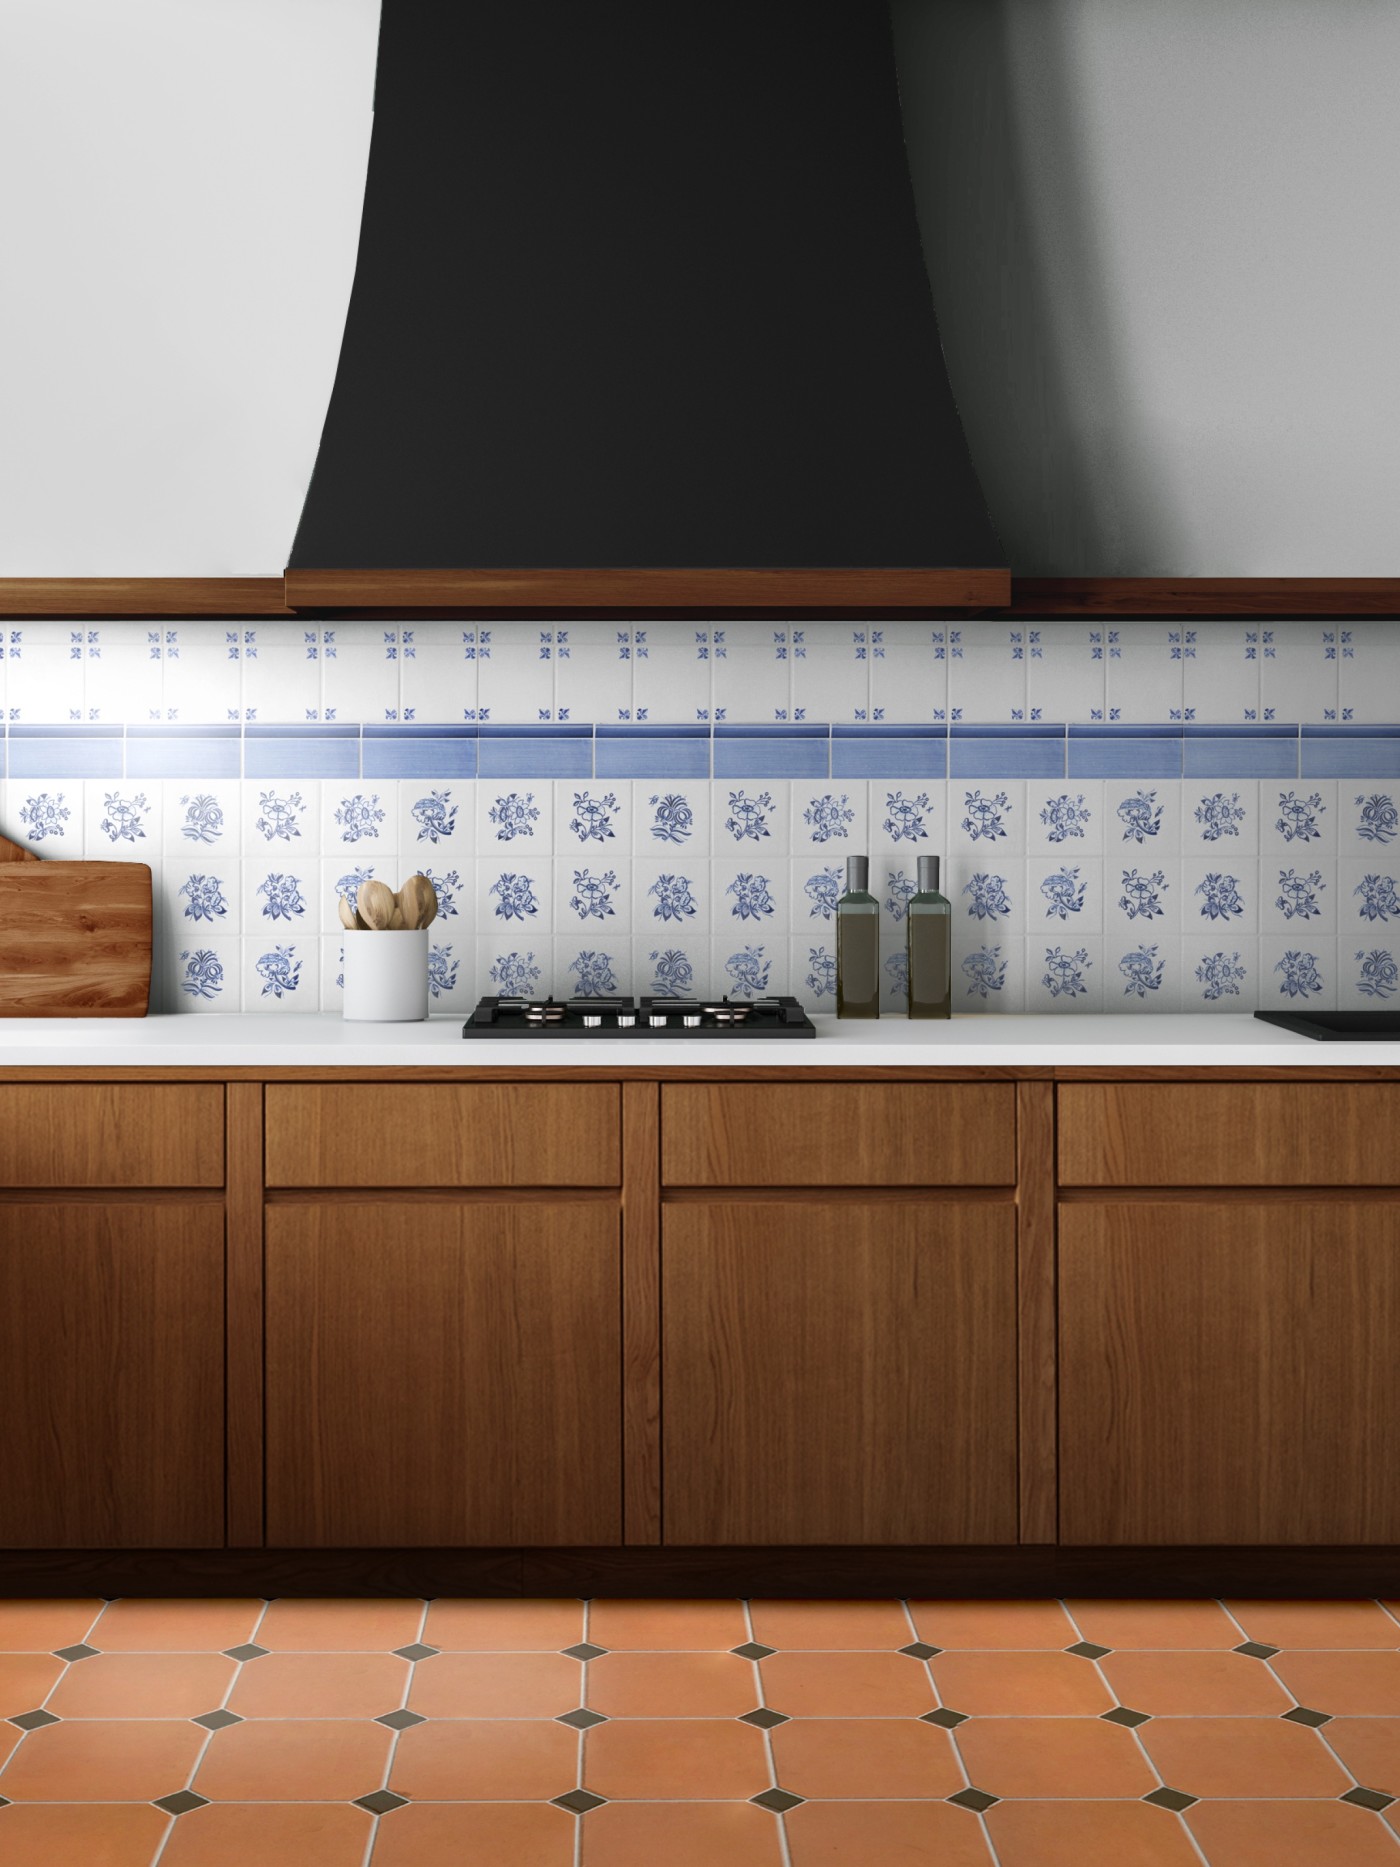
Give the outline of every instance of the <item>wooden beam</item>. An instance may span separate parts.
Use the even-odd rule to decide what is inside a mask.
[[[264,1541],[263,1418],[263,1089],[259,1083],[230,1083],[226,1090],[226,1311],[226,1541],[231,1549],[257,1549]]]
[[[659,1087],[656,1083],[628,1082],[622,1085],[623,1466],[624,1542],[629,1545],[658,1545],[662,1538],[661,1437],[660,1191],[659,1178]]]
[[[241,617],[291,615],[284,607],[282,578],[111,578],[0,578],[0,615],[7,617],[111,618],[202,617]]]
[[[1017,1084],[1018,1226],[1017,1240],[1019,1455],[1019,1539],[1024,1544],[1052,1544],[1058,1537],[1055,1158],[1055,1089],[1053,1083],[1038,1081]]]

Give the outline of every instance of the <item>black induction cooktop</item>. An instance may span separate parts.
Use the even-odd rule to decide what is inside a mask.
[[[1379,1010],[1324,1012],[1257,1010],[1253,1015],[1258,1019],[1319,1041],[1400,1041],[1400,1010]]]

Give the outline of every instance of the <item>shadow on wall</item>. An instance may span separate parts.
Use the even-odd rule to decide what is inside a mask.
[[[1133,393],[1077,115],[1072,10],[1041,0],[892,0],[892,15],[911,172],[948,372],[982,487],[1017,575],[1169,574],[1181,566],[1143,561],[1154,539],[1171,539],[1176,528],[1159,517],[1144,537],[1141,515],[1159,507],[1170,478],[1153,475],[1142,451],[1145,423],[1134,420]],[[1075,359],[1092,358],[1092,374],[1075,373]]]

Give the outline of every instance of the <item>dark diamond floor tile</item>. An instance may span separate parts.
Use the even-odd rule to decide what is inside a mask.
[[[1379,1812],[1389,1807],[1397,1799],[1381,1792],[1362,1787],[1356,1787],[1342,1795],[1339,1800],[1372,1811]]]
[[[13,1716],[7,1721],[22,1731],[33,1731],[60,1721],[52,1714],[40,1709]]]
[[[1296,1706],[1281,1715],[1283,1719],[1310,1728],[1316,1729],[1331,1721],[1331,1715],[1303,1706]]]
[[[921,1715],[921,1720],[949,1730],[953,1729],[967,1720],[967,1715],[947,1708],[940,1709]]]
[[[1111,1649],[1086,1641],[1080,1641],[1064,1649],[1068,1654],[1084,1657],[1091,1660],[1096,1660],[1106,1656],[1110,1653]]]
[[[425,1659],[436,1655],[440,1650],[432,1646],[421,1643],[415,1643],[393,1650],[395,1655],[413,1661]]]
[[[178,1816],[208,1805],[208,1799],[186,1789],[155,1801],[154,1806],[171,1815]]]
[[[1143,1801],[1154,1806],[1178,1813],[1194,1805],[1198,1799],[1183,1792],[1167,1787],[1163,1787],[1144,1796]]]
[[[753,1804],[775,1814],[782,1814],[802,1803],[804,1798],[779,1789],[771,1789],[749,1798]]]
[[[406,1710],[398,1710],[378,1716],[375,1721],[392,1730],[400,1731],[410,1728],[427,1721],[422,1715]]]
[[[900,1653],[923,1661],[938,1655],[943,1650],[923,1642],[915,1642],[898,1649]]]
[[[1125,1706],[1120,1705],[1101,1715],[1101,1720],[1129,1728],[1134,1728],[1149,1721],[1149,1715]]]
[[[54,1651],[54,1656],[70,1662],[75,1662],[90,1657],[97,1656],[99,1650],[84,1643],[80,1643]]]
[[[562,1650],[566,1656],[585,1661],[601,1657],[609,1650],[587,1642],[583,1642]]]
[[[380,1815],[388,1813],[406,1805],[407,1799],[388,1790],[382,1789],[355,1800],[355,1805],[373,1814]]]
[[[787,1715],[768,1708],[758,1708],[740,1716],[740,1720],[762,1729],[770,1729],[789,1721]]]
[[[265,1655],[269,1650],[252,1643],[247,1643],[224,1650],[225,1656],[241,1661],[248,1661]]]
[[[1258,1642],[1248,1641],[1237,1646],[1233,1649],[1236,1653],[1261,1660],[1266,1660],[1272,1658],[1281,1650],[1277,1647]]]
[[[581,1708],[559,1716],[555,1721],[579,1730],[587,1729],[607,1721],[604,1715],[585,1708]]]
[[[191,1721],[210,1731],[217,1731],[244,1722],[239,1715],[223,1709],[218,1709],[195,1717]]]
[[[951,1804],[978,1813],[983,1812],[996,1804],[1000,1798],[972,1787],[970,1787],[946,1798]]]
[[[602,1805],[607,1799],[582,1789],[577,1789],[552,1799],[554,1805],[580,1815]]]
[[[740,1657],[751,1660],[758,1660],[772,1656],[776,1649],[754,1642],[747,1642],[729,1651]]]

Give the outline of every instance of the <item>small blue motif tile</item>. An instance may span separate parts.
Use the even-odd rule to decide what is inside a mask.
[[[478,992],[508,996],[541,997],[552,992],[568,992],[571,988],[568,979],[554,980],[554,942],[547,932],[542,938],[532,929],[509,928],[503,925],[498,934],[479,936],[476,942],[476,983]]]
[[[209,859],[216,852],[236,862],[243,852],[241,828],[241,785],[235,781],[193,781],[166,780],[162,785],[165,858],[178,862]]]
[[[546,782],[504,781],[492,783],[480,782],[475,786],[476,844],[479,857],[546,858],[552,855],[554,846],[553,785]]]
[[[1050,936],[1034,935],[1027,939],[1027,964],[1028,976],[1027,1009],[1039,1013],[1070,1013],[1097,1012],[1105,1009],[1106,948],[1102,937],[1083,937],[1077,929],[1067,929]],[[1114,983],[1120,983],[1114,954]]]
[[[836,906],[845,887],[845,862],[821,853],[792,859],[789,865],[789,916],[793,937],[834,940]]]
[[[1206,855],[1223,859],[1258,854],[1260,785],[1249,780],[1197,780],[1183,785],[1182,832],[1182,853],[1187,856]],[[1277,793],[1277,785],[1269,785],[1262,794],[1272,806]]]
[[[786,853],[790,802],[789,787],[784,781],[715,783],[711,792],[711,817],[714,854],[722,856],[752,851],[770,851],[779,856]]]
[[[1334,935],[1337,931],[1338,895],[1335,865],[1310,861],[1304,851],[1296,857],[1261,859],[1259,866],[1260,930],[1263,935],[1298,936]]]
[[[242,840],[244,857],[258,858],[295,852],[300,859],[315,858],[321,853],[320,784],[313,780],[245,780],[241,789]]]
[[[710,879],[712,931],[716,939],[735,938],[742,932],[746,937],[774,939],[788,934],[787,862],[756,851],[753,856],[741,860],[712,863]]]
[[[1287,934],[1261,937],[1258,943],[1258,1007],[1301,1011],[1336,1009],[1338,994],[1336,939],[1312,936],[1306,927]]]
[[[1027,863],[1025,926],[1029,937],[1076,939],[1103,931],[1105,881],[1103,860],[1083,857],[1076,852],[1056,856],[1031,858]]]
[[[261,937],[244,940],[243,1008],[247,1011],[316,1011],[319,1007],[320,942],[313,930],[291,932],[271,930]]]
[[[855,626],[857,656],[863,649],[869,661],[868,712],[860,712],[868,699],[859,680],[852,694],[854,718],[876,724],[945,725],[949,717],[949,672],[952,659],[961,654],[964,631],[962,626],[895,621]],[[878,775],[905,776],[944,775],[925,772],[882,768]],[[852,709],[832,713],[832,721],[850,721]]]
[[[708,937],[710,908],[710,865],[702,859],[698,864],[681,857],[671,862],[635,862],[631,868],[632,887],[631,924],[636,937],[669,942]]]
[[[1181,1009],[1189,1011],[1214,1011],[1226,1014],[1252,1011],[1262,1001],[1257,980],[1258,942],[1227,928],[1216,928],[1213,936],[1193,933],[1181,939]]]
[[[1340,835],[1337,781],[1261,783],[1258,792],[1261,854],[1336,859]]]
[[[1400,1007],[1400,933],[1388,931],[1358,939],[1350,937],[1337,940],[1333,964],[1338,984],[1338,1007],[1345,1009],[1383,1009]]]
[[[868,847],[867,812],[867,785],[863,782],[844,784],[838,781],[794,783],[790,796],[793,852],[802,850],[825,851],[837,855],[865,853]]]
[[[163,847],[161,786],[150,781],[87,780],[84,785],[84,855],[89,859],[130,859],[149,863],[160,859]]]
[[[458,861],[471,858],[475,845],[476,819],[476,787],[466,782],[439,780],[402,780],[397,787],[398,803],[397,843],[405,875],[433,860],[448,857]]]
[[[526,852],[505,851],[498,855],[479,857],[476,866],[476,899],[480,930],[500,929],[497,938],[518,937],[543,939],[553,931],[554,893],[552,866],[548,861],[525,859]]]
[[[634,939],[632,945],[632,970],[633,988],[637,994],[668,998],[708,997],[717,990],[710,977],[710,944],[703,927],[696,931],[658,928],[655,934],[642,935]]]
[[[1234,850],[1224,849],[1205,857],[1196,854],[1182,861],[1177,910],[1183,935],[1208,937],[1214,929],[1253,937],[1260,928],[1260,865],[1255,858],[1241,857]]]
[[[243,945],[239,939],[211,935],[208,930],[189,928],[188,935],[165,945],[165,957],[160,968],[160,1000],[162,1008],[170,1012],[193,1013],[225,1013],[241,1011],[243,1004]]]
[[[710,784],[693,781],[665,782],[638,779],[630,784],[633,855],[642,860],[670,860],[682,851],[692,860],[704,860],[711,852]]]
[[[554,789],[555,850],[562,856],[575,852],[606,853],[611,857],[624,856],[630,852],[632,837],[630,815],[632,806],[631,787],[628,783],[592,780],[558,782]]]
[[[601,851],[581,850],[577,855],[558,857],[554,863],[554,897],[556,905],[556,924],[561,937],[573,937],[573,929],[585,929],[590,936],[616,943],[618,937],[630,937],[635,916],[630,897],[630,864]]]

